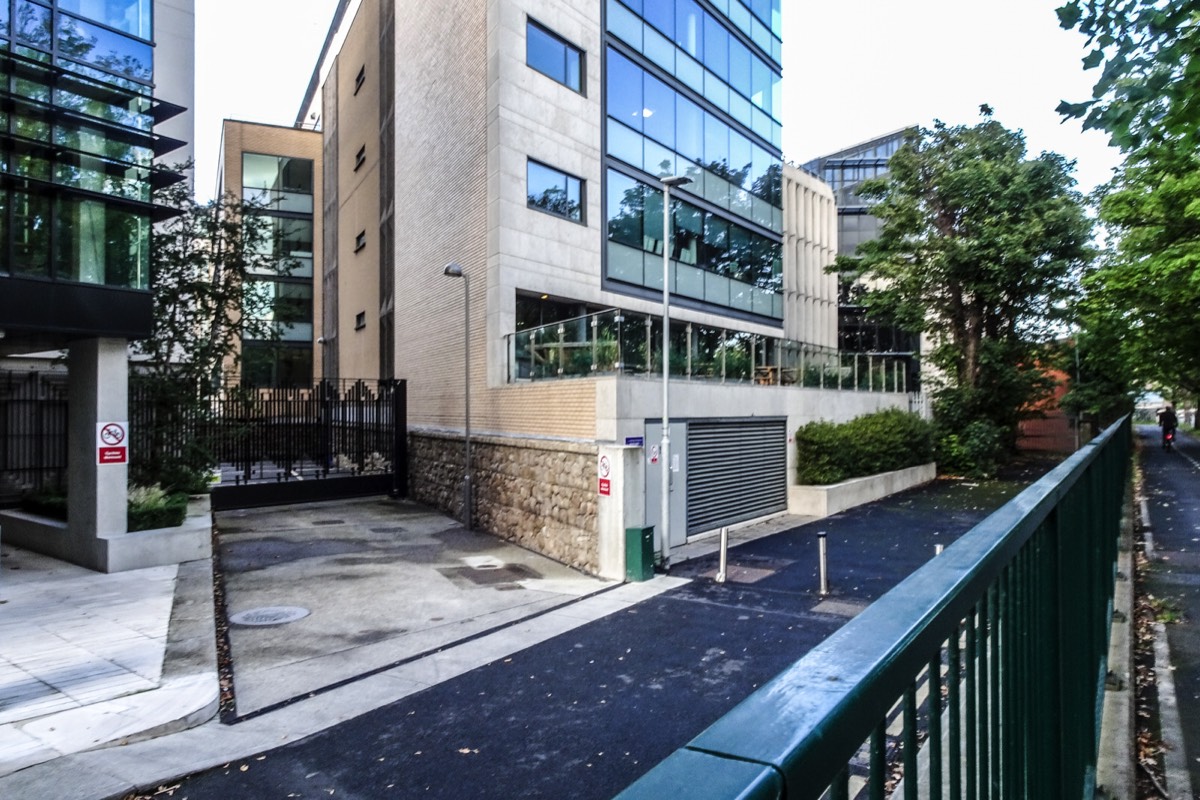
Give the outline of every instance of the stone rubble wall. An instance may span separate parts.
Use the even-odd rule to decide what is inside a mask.
[[[570,442],[488,436],[472,437],[473,523],[478,528],[589,574],[599,573],[597,505],[597,446]],[[410,498],[461,518],[463,457],[463,435],[429,431],[409,431]]]

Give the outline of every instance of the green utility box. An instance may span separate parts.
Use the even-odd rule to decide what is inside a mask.
[[[654,557],[654,526],[626,528],[626,567],[625,572],[626,580],[637,582],[649,580],[653,577]]]

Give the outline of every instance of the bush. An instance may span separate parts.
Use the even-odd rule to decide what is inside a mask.
[[[862,416],[841,425],[820,421],[803,426],[796,433],[799,482],[804,485],[827,485],[858,477],[901,469],[933,461],[933,433],[931,425],[913,414],[895,408]]]
[[[169,494],[158,485],[147,487],[131,485],[128,494],[128,531],[132,532],[159,528],[176,527],[182,524],[186,516],[189,495],[182,493]]]
[[[956,426],[939,422],[936,431],[936,456],[941,471],[975,478],[989,478],[994,476],[1005,452],[1003,431],[991,421],[979,419],[968,423],[959,430]]]
[[[127,497],[127,528],[130,532],[177,526],[182,524],[186,516],[189,495],[182,493],[169,493],[157,485],[149,487],[130,485]],[[25,497],[22,501],[22,508],[28,512],[66,522],[68,514],[68,496],[61,492],[41,492]]]

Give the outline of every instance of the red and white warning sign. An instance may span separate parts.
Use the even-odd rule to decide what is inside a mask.
[[[128,422],[106,422],[97,424],[97,463],[101,465],[110,464],[125,464],[128,460],[128,445],[127,440]]]
[[[611,496],[611,463],[608,456],[601,454],[598,460],[599,494],[603,496]]]

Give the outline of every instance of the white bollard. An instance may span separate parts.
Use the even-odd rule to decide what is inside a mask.
[[[719,570],[715,580],[718,583],[725,583],[727,575],[727,559],[728,537],[728,527],[722,527],[720,533],[720,543]]]
[[[824,532],[818,532],[819,552],[819,581],[820,583],[819,592],[821,596],[826,596],[830,593],[829,589],[827,565],[827,534]]]

